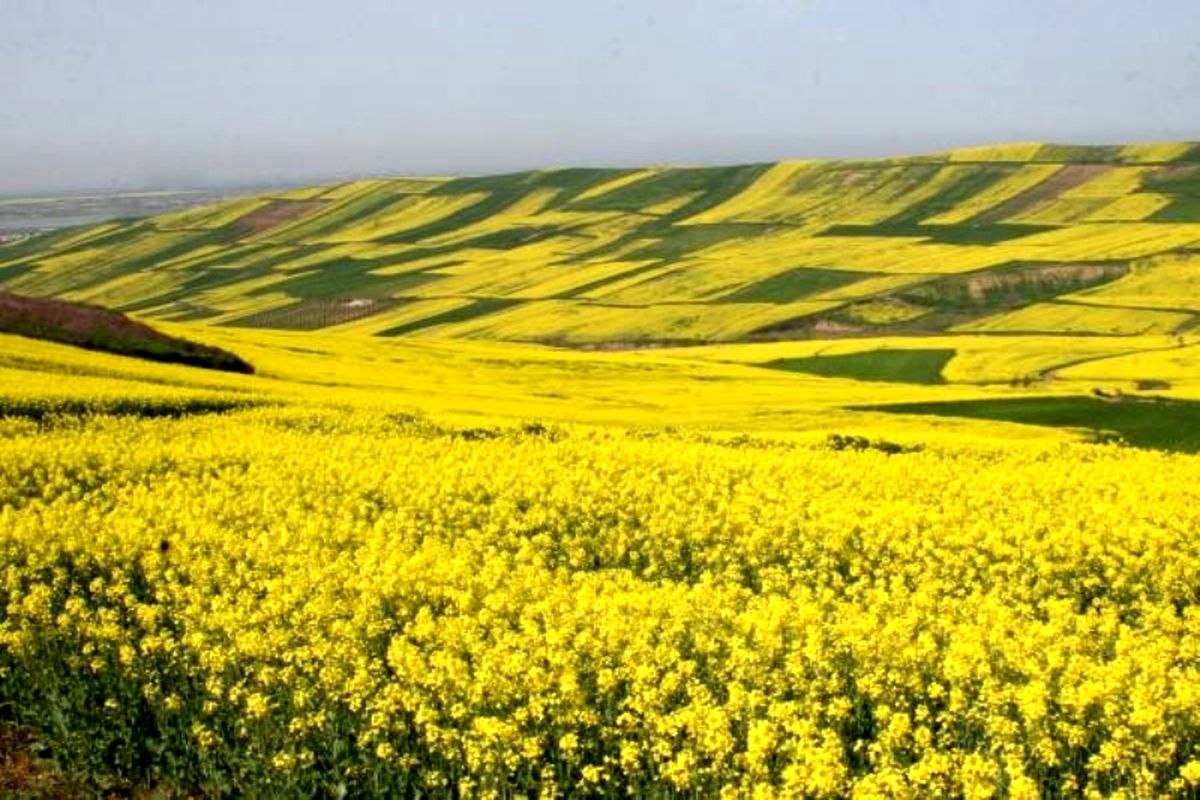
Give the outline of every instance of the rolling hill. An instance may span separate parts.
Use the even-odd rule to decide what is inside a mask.
[[[1200,143],[1111,146],[1018,144],[874,161],[812,161],[701,168],[563,169],[478,177],[376,179],[241,198],[173,214],[59,231],[0,246],[0,290],[107,306],[173,334],[230,350],[262,369],[255,379],[215,381],[74,356],[0,336],[0,372],[16,409],[89,390],[115,408],[127,398],[229,390],[274,400],[318,396],[420,412],[626,425],[676,425],[728,431],[849,431],[920,437],[965,429],[996,437],[1026,436],[1031,425],[1123,431],[1159,447],[1196,449],[1167,435],[1146,435],[1126,418],[1192,419],[1200,392],[1200,340],[1191,333],[1200,317]],[[1135,405],[1115,401],[1136,396],[1158,400]],[[1008,405],[1029,396],[1050,402]],[[73,389],[53,376],[73,374]]]
[[[1200,144],[1088,147],[1030,144],[959,150],[938,155],[875,161],[786,162],[726,167],[641,169],[566,169],[481,177],[368,180],[241,199],[168,215],[56,233],[0,249],[0,285],[10,291],[97,303],[150,318],[224,326],[579,344],[679,343],[959,332],[999,333],[1168,334],[1189,330],[1200,311],[1200,288],[1192,275],[1200,261]]]
[[[170,215],[57,232],[0,247],[0,300],[72,319],[82,303],[107,306],[170,337],[221,349],[255,367],[249,375],[79,348],[25,327],[0,336],[0,796],[39,794],[4,778],[5,761],[124,796],[1058,797],[1183,796],[1200,786],[1200,504],[1200,150],[1193,145],[1080,148],[1024,144],[881,162],[788,163],[707,169],[565,170],[477,178],[371,180],[244,199]]]

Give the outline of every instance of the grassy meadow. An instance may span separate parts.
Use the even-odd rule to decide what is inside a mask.
[[[384,178],[250,197],[162,216],[53,232],[0,246],[0,290],[112,307],[173,337],[226,350],[254,366],[253,374],[207,370],[0,333],[0,723],[33,736],[39,763],[96,794],[293,797],[1200,797],[1200,545],[1200,144],[1072,147],[1026,143],[883,161],[797,162],[714,168],[570,169],[463,178]]]

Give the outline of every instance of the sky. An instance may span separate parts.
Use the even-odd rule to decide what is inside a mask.
[[[1091,143],[1200,139],[1200,3],[1195,0],[332,0],[0,0],[0,194],[305,182],[344,176],[479,173],[571,165],[613,166],[760,162],[783,158],[856,157],[918,153],[980,143],[1038,140]]]

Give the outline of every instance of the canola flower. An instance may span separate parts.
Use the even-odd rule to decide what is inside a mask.
[[[364,412],[260,409],[178,419],[91,418],[0,422],[0,706],[5,716],[39,728],[66,769],[203,792],[264,796],[545,796],[898,797],[1183,796],[1200,792],[1200,459],[1104,446],[963,447],[896,454],[660,433],[526,427],[451,431],[415,419]]]

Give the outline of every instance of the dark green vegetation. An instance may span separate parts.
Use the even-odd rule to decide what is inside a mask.
[[[262,401],[249,398],[223,397],[133,398],[92,399],[74,398],[48,400],[4,397],[0,397],[0,419],[12,418],[29,420],[47,425],[68,425],[92,415],[104,415],[117,417],[158,418],[179,418],[203,414],[212,414],[251,409],[265,405]]]
[[[1007,398],[867,406],[858,409],[893,413],[931,415],[1002,421],[1043,426],[1094,430],[1097,440],[1117,440],[1136,447],[1191,453],[1200,452],[1200,402],[1160,398],[1115,395],[1103,397],[1067,396]]]
[[[600,196],[575,203],[572,207],[577,210],[638,212],[643,209],[692,195],[697,195],[679,209],[660,215],[666,219],[682,219],[713,207],[743,190],[766,171],[768,164],[728,167],[713,167],[667,170],[619,188]]]
[[[1011,264],[978,273],[948,275],[896,292],[894,296],[904,301],[932,309],[969,312],[981,309],[989,311],[1020,307],[1107,283],[1128,274],[1129,265],[1119,262],[1052,264],[1050,263]]]
[[[90,305],[25,297],[0,291],[0,332],[47,340],[121,355],[241,373],[253,373],[253,367],[238,356],[218,348],[167,335],[116,312]]]
[[[472,319],[516,305],[519,301],[510,300],[499,298],[483,298],[474,301],[468,305],[419,320],[393,327],[381,332],[382,336],[396,336],[424,328],[456,322],[460,322]]]
[[[986,270],[941,276],[892,292],[881,293],[866,301],[853,302],[831,311],[799,318],[764,328],[759,332],[767,337],[780,332],[818,337],[831,331],[858,336],[871,335],[937,333],[973,320],[1020,308],[1112,282],[1128,274],[1131,268],[1124,262],[1012,263]],[[889,321],[873,321],[862,311],[866,306],[887,304],[902,311]]]
[[[917,225],[923,220],[949,210],[978,193],[987,190],[1008,175],[1008,168],[1001,165],[986,165],[970,170],[964,170],[955,181],[937,195],[909,206],[886,221],[885,225],[907,226]]]
[[[1048,143],[1038,150],[1034,160],[1041,162],[1050,162],[1111,163],[1121,162],[1121,147],[1108,145],[1077,145]]]
[[[890,455],[894,455],[912,452],[918,452],[923,448],[912,446],[907,446],[886,440],[873,439],[856,435],[839,434],[835,433],[826,438],[825,444],[827,448],[837,451],[863,451],[874,450]]]
[[[1168,222],[1179,222],[1190,221],[1200,218],[1200,165],[1188,165],[1168,167],[1147,178],[1147,188],[1171,197],[1171,203],[1154,215],[1154,220]]]
[[[919,384],[936,384],[944,382],[942,371],[956,353],[953,349],[882,349],[870,351],[827,356],[821,355],[803,358],[776,359],[761,365],[773,369],[817,375],[824,377],[846,378],[863,381],[878,381]]]
[[[686,226],[672,227],[661,224],[645,227],[638,234],[651,234],[660,238],[654,243],[632,251],[628,257],[635,260],[654,259],[668,263],[702,251],[706,248],[728,241],[751,238],[763,232],[765,226],[745,223],[723,223],[719,224],[695,224]]]
[[[1014,240],[1048,230],[1048,226],[1015,224],[999,224],[941,225],[889,221],[875,225],[835,225],[823,232],[821,236],[914,237],[950,244],[969,245],[985,245]],[[934,213],[947,209],[938,207]]]
[[[869,277],[859,272],[844,271],[813,268],[796,268],[770,277],[742,288],[720,299],[724,302],[757,303],[767,302],[780,303],[796,301],[815,294],[846,286]]]

